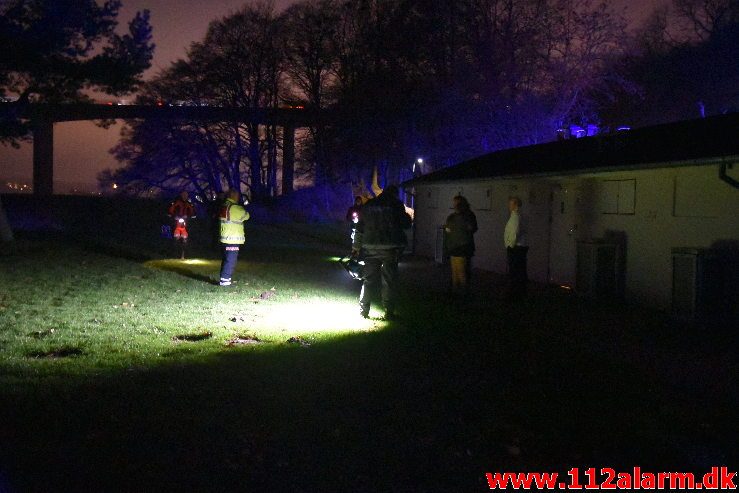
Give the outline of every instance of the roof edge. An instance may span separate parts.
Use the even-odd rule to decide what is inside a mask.
[[[676,168],[692,166],[701,166],[720,165],[728,161],[739,162],[739,154],[724,156],[719,156],[702,159],[694,159],[678,161],[648,162],[624,166],[598,167],[571,170],[562,172],[552,172],[513,174],[474,178],[446,179],[420,181],[417,179],[409,180],[400,184],[403,189],[419,186],[428,186],[467,183],[479,183],[491,181],[500,181],[537,178],[543,179],[548,178],[561,178],[598,173],[649,170],[664,168]]]

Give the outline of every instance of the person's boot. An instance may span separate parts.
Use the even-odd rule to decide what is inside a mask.
[[[359,304],[360,312],[360,316],[366,319],[369,318],[369,314],[370,306],[369,304],[364,304],[360,302]]]
[[[385,311],[384,320],[389,321],[397,320],[398,318],[393,306],[387,305],[385,305]]]

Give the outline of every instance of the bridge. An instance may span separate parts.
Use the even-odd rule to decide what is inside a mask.
[[[275,125],[283,128],[283,172],[282,177],[283,189],[289,193],[292,189],[295,159],[295,129],[330,123],[324,111],[287,108],[247,108],[203,106],[137,105],[90,104],[80,103],[58,104],[36,103],[25,104],[13,103],[2,103],[0,107],[0,120],[11,119],[22,119],[31,121],[33,132],[33,191],[37,196],[48,196],[53,194],[54,147],[53,123],[113,119],[154,119],[176,121],[222,122],[235,122],[262,125]]]

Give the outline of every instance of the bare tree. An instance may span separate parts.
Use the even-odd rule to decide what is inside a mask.
[[[186,186],[202,192],[215,192],[227,187],[245,191],[254,200],[275,193],[279,130],[252,123],[204,123],[195,121],[182,123],[148,121],[129,123],[120,145],[113,150],[118,159],[128,164],[122,170],[102,176],[105,181],[118,180],[134,184],[138,192],[152,187],[165,190]],[[186,59],[177,62],[147,86],[142,98],[150,103],[161,100],[171,103],[251,108],[274,108],[279,105],[284,85],[284,52],[282,40],[282,21],[276,15],[271,3],[254,3],[226,18],[212,22],[203,41],[193,44]]]
[[[302,158],[310,162],[316,183],[329,184],[338,180],[367,183],[376,168],[381,180],[403,180],[419,155],[435,166],[450,165],[483,152],[551,140],[559,123],[597,120],[597,92],[607,92],[621,80],[608,73],[623,48],[623,18],[603,1],[545,0],[374,0],[305,0],[277,16],[269,4],[255,4],[212,24],[203,42],[194,44],[182,66],[149,85],[153,97],[171,98],[178,94],[224,106],[273,107],[282,102],[335,111],[346,119],[339,125],[311,129]],[[190,121],[187,126],[162,133],[162,139],[172,149],[151,149],[152,156],[165,151],[160,163],[182,162],[181,168],[215,189],[214,179],[231,184],[238,178],[255,198],[277,192],[279,129],[247,125],[201,125]],[[145,142],[128,137],[128,143],[140,145],[139,153],[121,152],[120,158],[146,157]]]
[[[644,125],[708,116],[736,110],[739,106],[739,62],[739,17],[739,0],[674,0],[671,11],[657,11],[636,37],[636,43],[621,60],[619,70],[637,89],[629,94],[622,93],[601,105],[602,112],[609,119]]]
[[[710,38],[714,33],[728,25],[736,23],[739,19],[739,1],[735,0],[673,0],[673,6],[678,19],[683,27],[689,31],[696,38],[704,41]]]
[[[340,20],[340,8],[337,0],[311,0],[291,6],[284,14],[285,26],[285,38],[287,42],[285,69],[289,79],[289,84],[296,97],[289,98],[299,100],[312,109],[321,109],[336,103],[335,90],[337,83],[338,52],[336,48],[336,42]],[[331,173],[326,167],[325,153],[326,149],[324,129],[320,126],[310,128],[308,142],[312,172],[316,182],[325,182]],[[288,184],[288,188],[292,188],[292,184]]]

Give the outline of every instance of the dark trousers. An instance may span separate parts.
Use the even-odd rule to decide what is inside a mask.
[[[365,263],[364,272],[364,279],[360,296],[360,308],[364,313],[368,313],[373,295],[381,283],[381,291],[382,301],[386,312],[391,313],[395,310],[397,291],[398,263],[402,250],[395,248],[390,249],[371,249],[363,250],[364,255],[363,258]]]
[[[512,299],[518,299],[526,297],[527,293],[527,284],[528,280],[527,271],[527,259],[528,247],[523,246],[507,247],[508,274],[509,276],[509,297]]]
[[[188,238],[174,238],[175,248],[175,255],[181,258],[184,258],[186,253]]]
[[[230,281],[236,266],[239,252],[239,247],[235,245],[222,245],[223,252],[220,276],[221,281]]]

